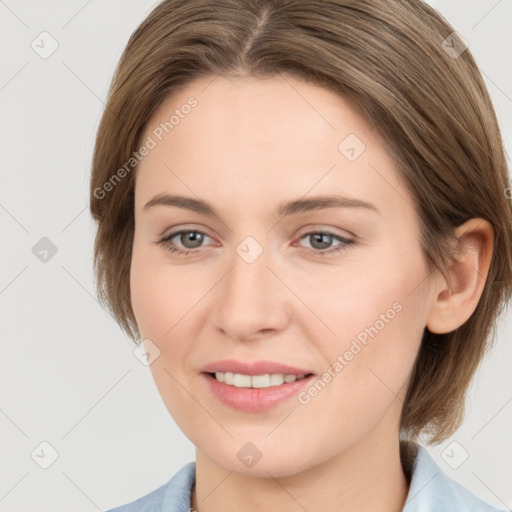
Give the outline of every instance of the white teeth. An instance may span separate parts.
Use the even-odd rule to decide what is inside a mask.
[[[284,383],[284,375],[282,374],[271,374],[270,377],[270,385],[273,386],[280,385]]]
[[[251,383],[252,387],[257,388],[263,388],[270,387],[271,383],[271,378],[269,374],[265,374],[263,375],[252,376],[251,379]]]
[[[239,374],[234,374],[234,386],[237,387],[251,387],[251,376],[247,375]]]
[[[290,383],[305,377],[305,375],[301,375],[267,374],[253,376],[229,372],[215,372],[215,378],[220,382],[237,387],[250,388],[266,388],[280,385],[284,383]]]

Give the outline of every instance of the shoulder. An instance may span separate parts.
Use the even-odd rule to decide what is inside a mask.
[[[189,462],[178,471],[169,481],[153,491],[136,500],[105,512],[188,512],[190,509],[190,494],[195,481],[195,462]]]
[[[403,512],[425,512],[429,511],[442,512],[505,512],[505,509],[498,509],[483,501],[462,485],[445,474],[430,455],[426,448],[416,443],[417,449],[417,455],[413,463],[411,480],[409,492]]]

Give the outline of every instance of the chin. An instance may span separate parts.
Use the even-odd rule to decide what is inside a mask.
[[[294,449],[287,449],[276,437],[275,442],[265,438],[264,434],[260,435],[261,443],[254,437],[252,442],[248,441],[241,442],[233,439],[228,443],[218,443],[218,449],[212,452],[212,445],[207,446],[207,450],[203,451],[211,461],[224,469],[241,475],[248,476],[266,478],[270,476],[278,478],[291,476],[313,467],[323,461],[318,460],[319,452],[314,450],[310,458],[303,448],[297,449],[301,442],[293,442]]]

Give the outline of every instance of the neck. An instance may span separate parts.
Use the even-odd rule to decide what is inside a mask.
[[[192,493],[191,506],[198,512],[213,512],[219,510],[226,512],[238,512],[242,510],[280,510],[280,512],[296,512],[297,506],[306,510],[321,510],[325,512],[395,512],[403,509],[409,490],[409,467],[403,467],[400,455],[400,443],[397,437],[389,442],[375,442],[371,440],[362,440],[345,451],[319,465],[289,476],[277,478],[253,477],[227,471],[219,466],[203,452],[198,450],[196,456],[196,484]]]

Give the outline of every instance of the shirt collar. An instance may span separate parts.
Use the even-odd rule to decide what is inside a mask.
[[[505,510],[495,508],[474,495],[465,487],[445,474],[437,464],[426,448],[418,443],[411,443],[417,449],[417,454],[412,465],[412,477],[407,498],[402,512],[501,512]]]
[[[402,512],[500,512],[500,510],[493,507],[478,498],[467,489],[443,473],[425,447],[415,442],[407,442],[408,448],[410,467],[403,468],[411,474],[408,496]],[[191,492],[195,482],[195,462],[189,462],[164,486],[162,500],[162,511],[171,512],[191,512]]]

